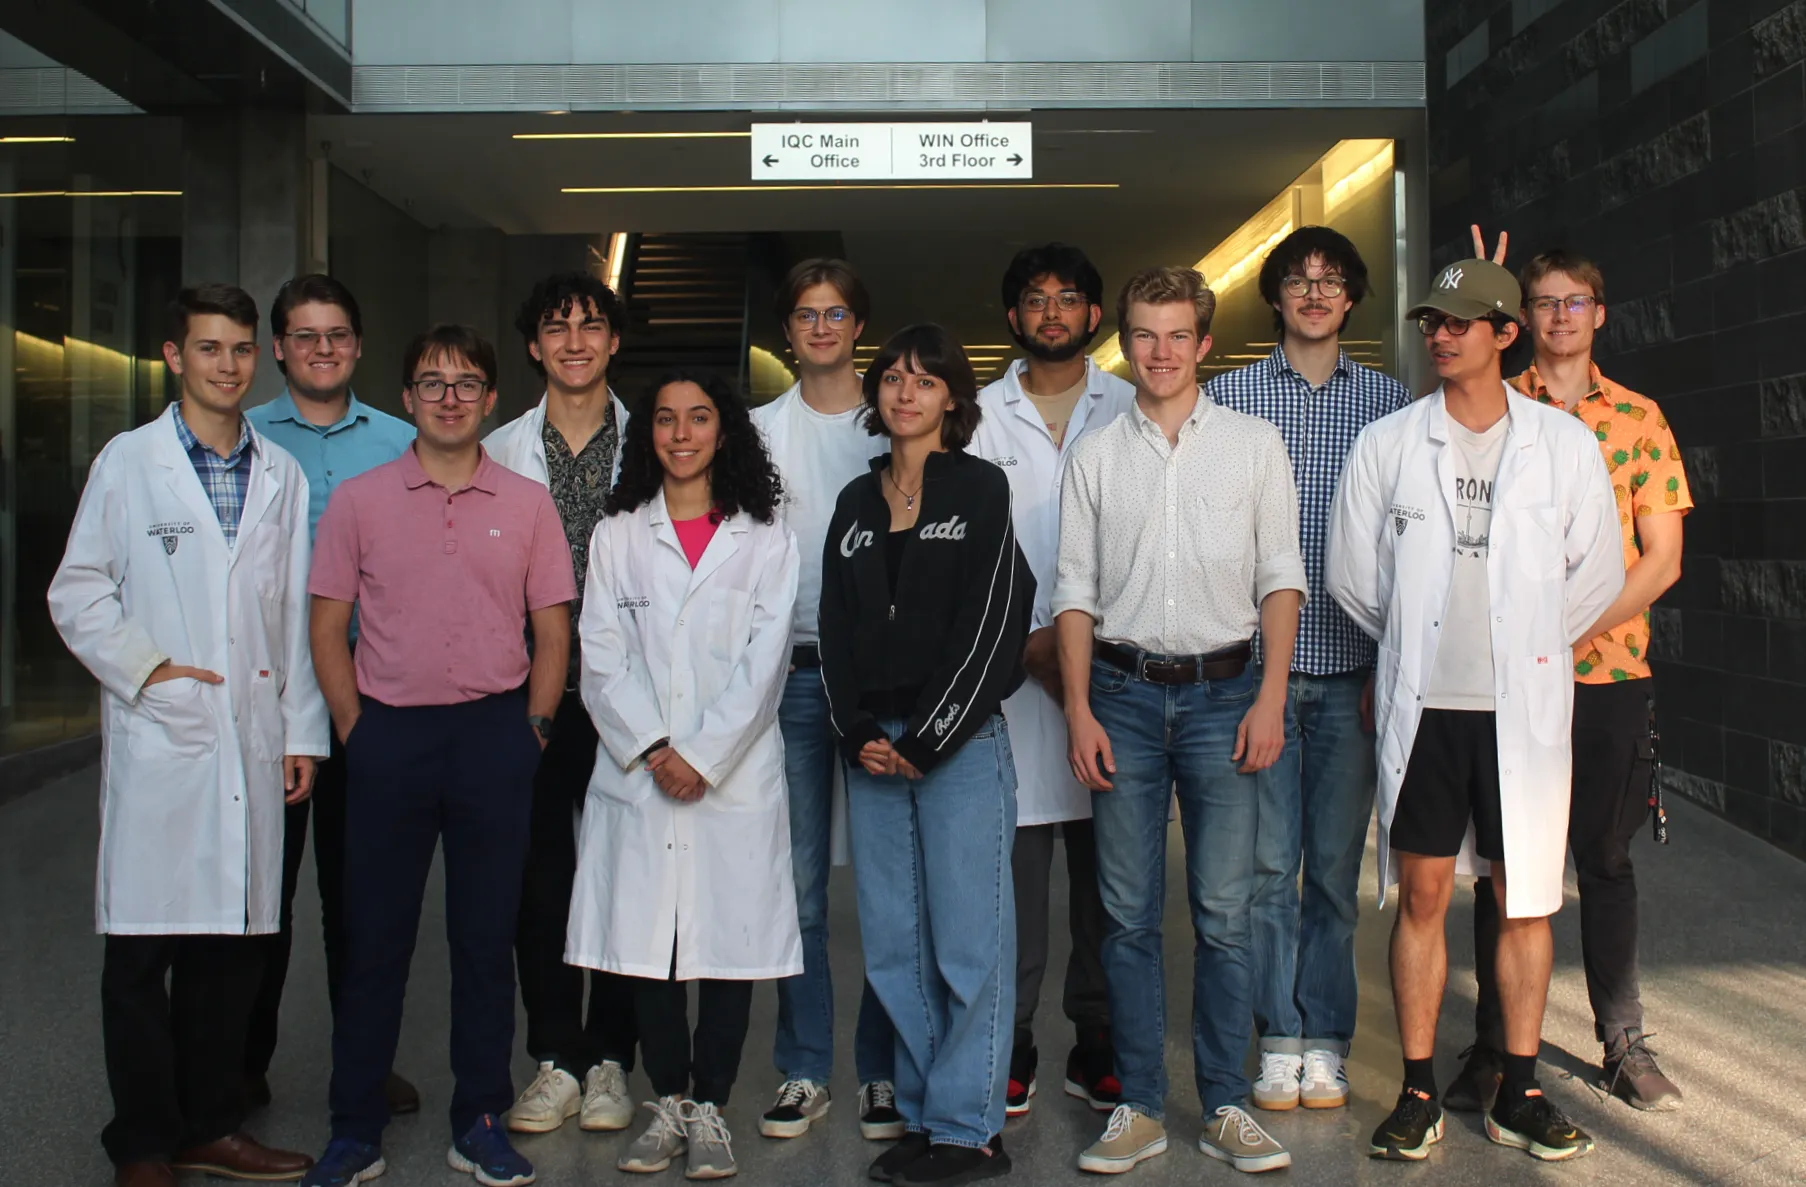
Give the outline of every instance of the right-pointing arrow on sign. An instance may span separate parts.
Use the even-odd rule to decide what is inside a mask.
[[[1007,159],[1010,164],[1018,166],[1021,164],[1023,159],[1019,153],[1018,154],[1014,154]]]

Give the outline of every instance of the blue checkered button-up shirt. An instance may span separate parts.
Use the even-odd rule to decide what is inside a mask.
[[[1368,424],[1408,405],[1410,392],[1396,380],[1350,360],[1344,351],[1331,377],[1318,389],[1291,367],[1280,345],[1264,360],[1216,377],[1207,386],[1208,395],[1223,406],[1268,420],[1282,432],[1300,494],[1300,539],[1309,587],[1291,670],[1311,675],[1330,675],[1372,666],[1377,647],[1324,591],[1326,531],[1341,470],[1359,432]]]
[[[253,435],[248,421],[241,417],[241,432],[237,443],[231,452],[223,457],[201,442],[187,425],[178,406],[173,418],[179,439],[216,513],[228,546],[234,546],[247,494],[253,454]]]

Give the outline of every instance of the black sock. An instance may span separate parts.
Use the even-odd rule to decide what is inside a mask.
[[[1509,1092],[1515,1096],[1521,1096],[1539,1088],[1536,1075],[1537,1055],[1518,1055],[1507,1052],[1503,1056],[1503,1075],[1501,1092]]]
[[[1429,1058],[1417,1060],[1406,1058],[1404,1062],[1404,1089],[1420,1091],[1432,1100],[1436,1099],[1438,1091],[1433,1068],[1433,1059]]]

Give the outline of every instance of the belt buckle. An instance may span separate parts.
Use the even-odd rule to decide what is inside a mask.
[[[1172,660],[1152,660],[1144,656],[1141,661],[1141,675],[1144,680],[1156,683],[1175,683],[1179,665]]]

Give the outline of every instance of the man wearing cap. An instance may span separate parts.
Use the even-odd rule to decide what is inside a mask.
[[[1342,476],[1329,529],[1326,590],[1379,645],[1375,684],[1381,893],[1395,881],[1400,902],[1389,957],[1406,1074],[1396,1108],[1374,1134],[1369,1153],[1390,1159],[1421,1160],[1444,1131],[1431,1060],[1447,969],[1444,920],[1456,873],[1491,874],[1500,924],[1496,964],[1506,1043],[1503,1084],[1485,1122],[1488,1138],[1550,1161],[1585,1154],[1594,1143],[1541,1093],[1534,1070],[1553,956],[1548,917],[1562,906],[1570,778],[1571,650],[1616,598],[1624,582],[1613,493],[1593,435],[1575,418],[1507,388],[1500,358],[1518,334],[1519,284],[1503,266],[1465,259],[1446,267],[1412,311],[1442,383],[1434,393],[1362,430]]]

